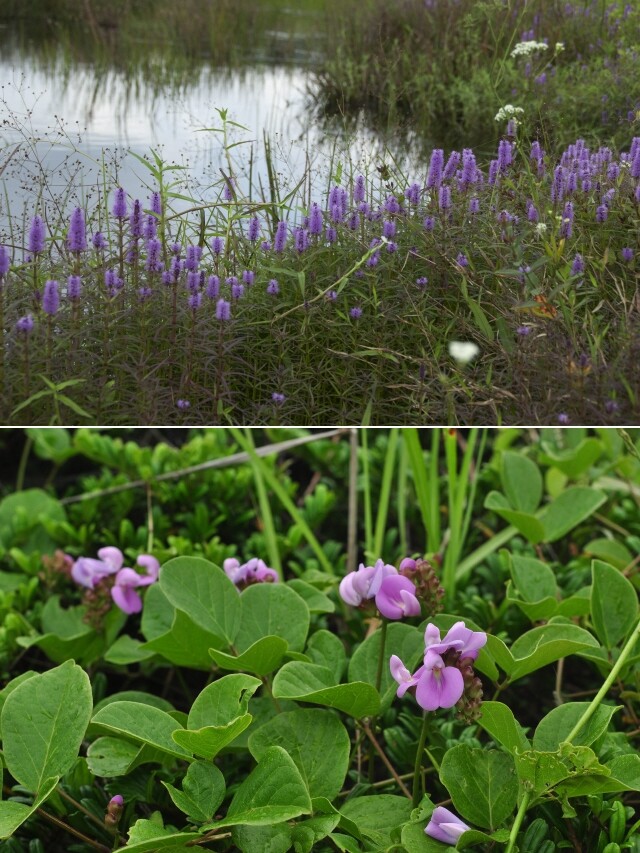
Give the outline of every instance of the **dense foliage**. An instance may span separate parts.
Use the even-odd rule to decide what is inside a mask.
[[[138,443],[109,431],[30,430],[5,432],[3,497],[0,503],[0,656],[4,685],[0,693],[5,798],[0,804],[1,849],[18,853],[123,849],[134,851],[238,850],[439,853],[451,846],[533,853],[563,848],[599,853],[638,849],[638,608],[640,436],[612,430],[391,431],[208,431],[179,436],[137,432]],[[16,488],[7,479],[15,464]]]

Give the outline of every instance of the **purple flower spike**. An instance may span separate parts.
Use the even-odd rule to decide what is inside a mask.
[[[287,225],[286,221],[279,221],[276,230],[274,241],[274,251],[277,253],[283,253],[287,240]]]
[[[76,207],[73,212],[70,219],[70,225],[67,238],[67,243],[68,247],[71,252],[81,252],[87,249],[86,231],[84,211],[81,207]]]
[[[260,235],[260,221],[257,217],[253,217],[250,221],[248,231],[248,239],[252,242],[256,242]]]
[[[45,247],[45,235],[46,231],[43,219],[38,215],[33,217],[30,228],[28,239],[28,250],[31,255],[37,254],[43,251]]]
[[[34,322],[32,314],[28,314],[22,317],[16,322],[15,327],[17,331],[22,334],[27,335],[33,330],[34,326]]]
[[[51,316],[55,315],[59,309],[60,301],[58,286],[58,282],[54,280],[49,280],[45,282],[42,304],[43,312]]]
[[[227,321],[231,319],[230,303],[223,299],[219,299],[216,305],[216,319],[223,321]]]
[[[116,218],[121,220],[127,217],[127,201],[126,194],[123,188],[119,187],[115,192],[114,201],[112,209],[112,215]]]
[[[0,278],[3,278],[10,269],[11,259],[9,252],[5,246],[0,245]]]
[[[81,298],[82,290],[82,281],[80,276],[72,275],[68,277],[67,284],[67,296],[70,300],[75,301],[79,300]]]
[[[390,668],[391,674],[394,679],[399,685],[396,696],[401,699],[408,689],[417,685],[417,680],[405,666],[398,656],[392,655],[390,659]]]
[[[189,409],[191,405],[190,401],[189,401],[185,399],[178,399],[176,402],[176,407],[182,411],[185,411]]]
[[[92,244],[95,249],[99,251],[103,250],[108,248],[108,243],[103,233],[99,231],[93,235],[92,240]]]
[[[415,586],[409,579],[401,575],[392,575],[384,578],[379,591],[375,597],[376,605],[381,614],[388,619],[395,620],[401,619],[406,616],[416,616],[421,614],[420,604],[415,594]]]
[[[286,397],[283,393],[279,392],[273,392],[271,396],[272,402],[278,405],[282,405],[286,401]]]
[[[441,806],[436,808],[433,812],[429,823],[425,829],[425,833],[436,840],[452,845],[456,845],[461,835],[470,828],[454,814],[446,808]]]
[[[416,699],[418,703],[424,710],[431,711],[440,708],[451,708],[458,702],[464,691],[464,682],[462,674],[458,668],[450,666],[446,666],[441,656],[429,648],[425,653],[424,664],[414,675],[418,679],[416,689]]]

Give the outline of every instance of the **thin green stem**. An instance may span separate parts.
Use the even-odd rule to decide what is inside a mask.
[[[362,463],[364,486],[364,516],[365,552],[370,558],[373,554],[372,529],[372,519],[371,492],[369,470],[369,459],[368,436],[367,429],[364,428],[360,431],[362,444]]]
[[[416,755],[413,778],[412,801],[413,808],[417,807],[421,799],[422,795],[421,775],[422,759],[425,747],[428,729],[428,721],[427,712],[424,712],[422,726]]]
[[[386,531],[390,498],[399,434],[399,429],[396,427],[391,429],[389,434],[383,471],[381,488],[378,503],[373,545],[373,553],[376,558],[383,556],[384,535]]]
[[[598,692],[566,738],[566,741],[571,742],[578,733],[587,723],[597,709],[621,670],[632,651],[640,635],[640,618],[607,678]]]
[[[388,621],[383,617],[380,635],[380,648],[379,652],[375,686],[378,693],[380,690],[385,653],[386,638],[387,634]]]
[[[19,464],[16,481],[16,491],[19,492],[24,488],[24,483],[26,471],[26,467],[30,452],[33,445],[33,441],[31,437],[27,435],[20,459]]]
[[[525,791],[513,824],[511,830],[507,847],[504,853],[512,853],[515,845],[516,839],[528,807],[529,802],[531,795],[530,791]]]

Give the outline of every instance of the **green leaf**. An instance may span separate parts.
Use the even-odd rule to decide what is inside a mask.
[[[335,828],[339,821],[339,815],[321,815],[296,823],[291,830],[291,838],[295,853],[311,853],[315,845],[329,834]]]
[[[0,501],[0,546],[7,549],[15,545],[28,554],[38,551],[42,553],[52,553],[58,544],[47,533],[43,521],[66,522],[66,514],[63,506],[46,492],[39,489],[29,489],[12,493]]]
[[[446,853],[446,851],[451,851],[451,847],[426,835],[424,830],[426,826],[425,821],[407,823],[403,826],[401,834],[401,841],[406,853]]]
[[[506,844],[509,839],[510,833],[508,829],[501,829],[489,834],[476,830],[472,829],[463,833],[459,839],[455,849],[460,850],[480,844],[491,844],[490,850],[495,846],[495,842],[502,844]]]
[[[154,707],[137,702],[125,701],[118,701],[105,706],[95,714],[91,722],[92,726],[153,747],[176,757],[189,760],[191,756],[189,752],[177,745],[171,735],[177,730],[182,730],[181,726],[166,712]]]
[[[510,652],[514,660],[511,670],[508,674],[511,681],[518,679],[559,659],[586,649],[591,649],[600,647],[597,641],[588,631],[572,624],[561,624],[551,623],[533,629],[523,634],[512,644]]]
[[[397,690],[398,685],[391,675],[389,664],[390,656],[396,654],[410,670],[424,654],[424,630],[398,622],[388,624],[384,653],[384,658],[380,688],[381,702],[381,710],[385,710],[392,702]],[[350,681],[361,681],[375,686],[379,658],[382,632],[378,629],[360,644],[351,658],[348,671]]]
[[[287,651],[287,642],[278,636],[265,636],[256,641],[248,649],[236,656],[227,654],[213,648],[209,648],[209,654],[220,668],[227,670],[253,673],[257,675],[266,675],[274,671],[281,663]]]
[[[600,559],[618,569],[622,571],[633,562],[633,556],[629,549],[619,540],[606,538],[603,537],[594,539],[584,546],[583,550],[585,554]]]
[[[510,556],[510,572],[515,586],[521,598],[527,602],[538,602],[548,597],[555,599],[557,592],[555,576],[551,568],[537,559],[514,554]]]
[[[240,597],[234,585],[225,574],[223,570],[208,561],[198,557],[176,557],[163,565],[160,572],[159,583],[161,590],[174,607],[185,612],[190,619],[206,631],[218,638],[221,642],[208,644],[207,648],[211,645],[232,645],[240,627],[241,611]]]
[[[235,847],[243,853],[286,853],[292,848],[291,827],[286,823],[280,823],[273,826],[261,826],[239,825],[232,828],[232,837]]]
[[[135,690],[128,690],[110,694],[104,698],[94,706],[94,714],[111,703],[119,701],[126,701],[137,702],[157,708],[161,710],[171,712],[175,710],[172,704],[167,700],[158,695]]]
[[[293,661],[284,665],[275,676],[273,683],[273,694],[275,698],[294,699],[335,708],[357,718],[375,715],[380,711],[380,700],[378,692],[370,684],[359,682],[340,685],[335,685],[333,673],[327,667]]]
[[[129,853],[154,853],[161,850],[174,848],[178,850],[187,849],[184,845],[189,841],[194,841],[202,835],[198,832],[183,832],[166,828],[152,820],[140,819],[129,828],[129,839],[124,849]]]
[[[313,663],[326,667],[332,671],[335,679],[335,683],[339,683],[346,669],[347,661],[345,648],[340,639],[333,633],[324,629],[320,629],[314,632],[310,637],[305,651]]]
[[[541,515],[540,519],[544,526],[544,542],[553,542],[561,538],[596,511],[606,500],[606,495],[602,492],[592,488],[579,486],[567,489],[546,508]]]
[[[312,797],[325,797],[331,801],[340,792],[348,770],[350,750],[350,738],[344,725],[334,713],[319,709],[299,709],[294,711],[280,714],[263,725],[249,737],[249,748],[253,756],[259,761],[269,747],[275,745],[284,747],[294,761]]]
[[[237,738],[251,723],[252,719],[251,714],[243,714],[223,725],[211,726],[206,726],[199,729],[190,730],[178,729],[172,733],[173,741],[190,753],[206,759],[211,760],[224,748]]]
[[[511,508],[526,513],[533,513],[539,505],[542,497],[543,485],[542,475],[537,465],[521,453],[510,451],[504,451],[501,458],[502,466],[502,483],[504,491]]]
[[[565,741],[556,752],[548,752],[529,750],[515,756],[516,767],[521,786],[530,790],[534,798],[547,795],[549,791],[567,780],[571,780],[570,784],[574,784],[577,778],[587,779],[591,776],[609,775],[607,768],[599,763],[595,754],[591,748],[586,746],[575,746]]]
[[[104,660],[115,665],[126,665],[146,660],[153,657],[155,653],[151,650],[144,648],[144,644],[130,636],[125,634],[118,637],[117,639],[104,654]]]
[[[481,707],[482,712],[478,724],[497,742],[504,746],[509,752],[513,753],[517,750],[525,750],[531,748],[522,728],[515,718],[510,708],[501,702],[493,701],[484,701]]]
[[[196,730],[208,725],[217,726],[224,726],[241,715],[246,714],[249,700],[261,683],[259,679],[247,674],[230,674],[218,679],[205,687],[195,699],[189,712],[187,726],[188,730]]]
[[[440,779],[450,793],[455,809],[464,819],[476,825],[493,831],[510,816],[516,806],[517,799],[516,771],[513,757],[509,754],[496,750],[473,749],[466,744],[459,744],[445,753],[440,770]]]
[[[173,802],[179,809],[196,822],[203,822],[212,819],[216,810],[224,799],[226,788],[225,780],[220,770],[213,764],[201,761],[195,761],[190,765],[182,782],[182,790],[178,790],[172,785],[164,781],[161,783],[166,787]]]
[[[411,801],[403,797],[383,794],[377,794],[373,796],[361,797],[355,797],[346,801],[341,808],[341,813],[356,824],[361,834],[373,840],[378,847],[385,849],[391,842],[391,832],[409,820],[412,809]]]
[[[7,697],[2,710],[2,727],[4,760],[9,771],[17,781],[31,791],[39,793],[46,779],[63,776],[76,760],[91,716],[92,698],[90,681],[83,669],[72,662],[67,662],[57,667],[25,680]]]
[[[213,645],[220,645],[221,640],[217,635],[203,628],[191,619],[189,615],[180,610],[173,610],[174,617],[169,631],[140,645],[140,651],[152,654],[159,654],[174,665],[209,671],[211,667],[211,660],[207,650]],[[154,602],[159,601],[158,597],[154,595]],[[148,605],[145,600],[145,610]],[[153,591],[153,587],[147,594]]]
[[[25,821],[40,807],[55,790],[60,778],[56,776],[43,781],[41,789],[31,806],[13,801],[4,801],[0,802],[0,839],[5,839],[10,837],[19,827]]]
[[[118,738],[104,736],[98,738],[90,744],[87,750],[87,764],[92,774],[101,777],[116,777],[129,772],[140,751],[140,745]]]
[[[583,440],[576,446],[565,450],[559,450],[545,442],[541,443],[545,451],[540,460],[547,464],[552,464],[571,479],[576,479],[586,472],[602,454],[604,450],[602,442],[595,438],[591,437]]]
[[[544,539],[545,532],[543,525],[540,520],[531,514],[511,509],[507,500],[502,494],[496,491],[491,491],[487,496],[484,504],[485,508],[492,510],[503,518],[525,536],[531,544],[536,544]]]
[[[592,567],[591,611],[594,629],[605,647],[611,649],[624,639],[635,624],[638,614],[638,600],[636,591],[628,579],[618,570],[599,560],[593,560]]]
[[[306,640],[310,621],[309,609],[301,597],[286,585],[281,583],[249,585],[240,596],[241,606],[241,621],[235,639],[235,645],[239,652],[243,652],[261,638],[274,635],[286,640],[289,648],[295,651],[302,651]]]
[[[552,709],[538,724],[533,737],[533,748],[542,751],[555,751],[567,737],[591,703],[585,702],[569,702]],[[614,713],[623,706],[600,705],[588,721],[572,740],[572,744],[589,746],[604,734]]]
[[[49,460],[59,464],[76,454],[76,450],[72,448],[68,430],[63,428],[48,427],[46,428],[27,428],[25,431],[28,436],[34,443],[33,447],[34,451],[39,458]]]
[[[311,613],[333,613],[335,610],[335,604],[331,599],[315,587],[299,578],[295,578],[287,582],[287,586],[295,591],[305,602],[308,608]]]
[[[311,814],[312,808],[309,793],[294,762],[284,749],[278,746],[272,746],[266,750],[257,766],[242,783],[233,798],[224,820],[204,826],[204,830],[215,829],[239,824],[260,825],[269,825],[289,820],[303,814]]]

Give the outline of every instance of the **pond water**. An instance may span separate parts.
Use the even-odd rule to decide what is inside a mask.
[[[134,18],[110,27],[99,21],[55,21],[53,28],[38,18],[8,18],[0,29],[0,78],[5,82],[1,89],[0,163],[3,191],[0,206],[0,237],[33,214],[36,203],[49,209],[94,201],[116,180],[133,195],[143,194],[154,179],[134,155],[147,156],[155,149],[166,163],[188,168],[173,174],[187,179],[187,195],[195,200],[210,199],[222,180],[220,169],[228,170],[221,133],[204,129],[222,126],[218,110],[228,109],[228,118],[247,129],[230,127],[233,161],[244,193],[256,200],[269,184],[264,139],[268,137],[271,159],[283,195],[307,174],[306,193],[323,192],[338,163],[360,168],[382,156],[386,142],[357,117],[347,129],[337,120],[319,120],[315,103],[313,70],[321,59],[327,24],[326,11],[318,0],[252,0],[258,10],[246,28],[249,0],[237,4],[237,11],[224,13],[225,2],[214,0],[204,6],[220,6],[220,26],[215,29],[215,44],[188,44],[183,57],[180,48],[194,33],[159,32]],[[405,149],[404,165],[417,157]],[[105,169],[111,179],[99,185]],[[218,23],[214,16],[202,26]],[[168,3],[160,2],[157,16]]]

